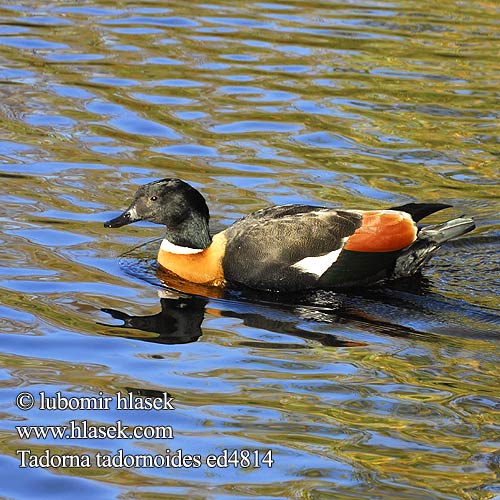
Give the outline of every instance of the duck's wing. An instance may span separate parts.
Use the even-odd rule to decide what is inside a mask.
[[[419,231],[415,222],[434,212],[449,207],[443,204],[420,204],[412,203],[386,210],[340,210],[302,205],[288,205],[273,207],[256,212],[239,221],[226,231],[227,243],[223,260],[223,266],[226,279],[244,284],[251,287],[290,291],[316,287],[348,287],[366,285],[394,277],[411,275],[418,271],[439,246],[448,239],[472,230],[474,225],[471,219],[450,221],[444,224],[428,227]]]
[[[319,276],[331,266],[342,250],[347,240],[362,224],[363,218],[361,212],[340,210],[302,205],[285,205],[260,210],[242,219],[225,231],[227,241],[223,263],[225,277],[230,281],[242,283],[255,288],[286,289],[290,290],[315,286]]]

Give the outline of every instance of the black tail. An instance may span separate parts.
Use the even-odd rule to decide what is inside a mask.
[[[470,218],[458,218],[439,224],[429,225],[420,230],[418,234],[418,239],[426,240],[436,245],[441,245],[445,242],[453,238],[455,238],[471,231],[476,228],[474,221]]]
[[[425,227],[418,232],[417,239],[409,246],[403,250],[396,261],[393,273],[391,278],[398,278],[411,276],[419,271],[422,267],[435,253],[442,244],[449,240],[470,232],[476,227],[474,221],[469,218],[458,218],[440,224],[430,225]]]
[[[411,203],[395,207],[389,208],[392,210],[402,211],[410,214],[415,222],[418,222],[422,219],[438,211],[448,208],[452,207],[452,205],[439,203]]]

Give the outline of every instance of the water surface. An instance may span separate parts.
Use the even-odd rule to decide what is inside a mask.
[[[67,498],[68,490],[82,498],[353,498],[490,499],[500,495],[498,446],[499,216],[499,8],[495,2],[481,1],[235,2],[52,1],[0,2],[0,216],[2,220],[0,326],[3,347],[0,356],[0,496],[7,498]],[[466,215],[475,217],[479,229],[442,249],[419,281],[340,295],[327,290],[292,296],[243,292],[221,293],[160,275],[152,263],[162,229],[144,223],[112,231],[101,224],[126,207],[134,190],[143,183],[170,176],[180,177],[202,190],[211,208],[213,229],[218,231],[246,213],[276,203],[301,203],[358,208],[383,208],[413,201],[445,202],[456,207],[429,219]],[[182,468],[19,468],[18,449],[65,454],[164,454],[166,449],[205,456],[226,450],[272,450],[273,467]],[[175,398],[175,411],[69,411],[19,410],[14,399],[22,391],[70,396],[159,395],[167,392]],[[20,440],[16,425],[61,425],[84,419],[98,425],[172,425],[174,439]]]

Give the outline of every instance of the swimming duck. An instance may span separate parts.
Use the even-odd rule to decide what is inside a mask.
[[[130,206],[119,216],[104,223],[105,227],[117,228],[141,220],[148,221],[166,226],[166,234],[159,249],[158,262],[161,267],[188,281],[216,286],[224,286],[232,283],[263,290],[292,291],[315,288],[340,288],[366,286],[386,280],[415,275],[444,242],[473,230],[476,226],[471,218],[458,218],[442,223],[420,228],[415,224],[428,215],[451,206],[438,203],[412,203],[385,210],[366,210],[338,209],[298,204],[293,204],[264,208],[244,217],[225,230],[211,236],[209,232],[209,211],[204,197],[188,183],[176,178],[168,178],[145,184],[138,189]]]

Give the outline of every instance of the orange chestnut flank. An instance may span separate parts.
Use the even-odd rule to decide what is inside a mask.
[[[136,192],[132,202],[122,214],[105,223],[105,227],[119,227],[142,220],[164,225],[165,235],[158,252],[158,261],[161,267],[187,281],[220,287],[231,286],[244,286],[256,289],[293,292],[315,288],[333,288],[366,287],[380,282],[416,275],[444,242],[473,230],[475,225],[472,219],[464,217],[448,220],[443,223],[417,227],[416,223],[427,216],[451,206],[438,203],[412,203],[383,210],[363,210],[343,209],[294,204],[269,207],[256,211],[239,220],[225,230],[213,235],[209,231],[209,211],[205,200],[199,191],[180,179],[170,178],[143,185]]]
[[[394,211],[377,211],[375,210],[362,212],[362,225],[348,239],[343,249],[361,252],[390,252],[403,249],[415,241],[417,237],[417,228],[415,223],[410,215],[404,212]]]

